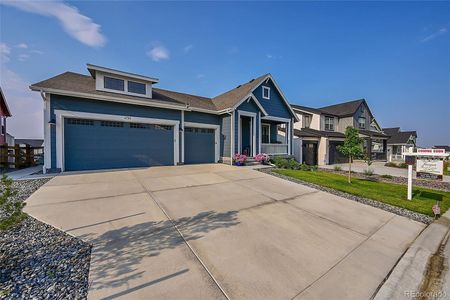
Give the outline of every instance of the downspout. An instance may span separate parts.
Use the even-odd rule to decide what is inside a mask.
[[[230,165],[233,165],[233,161],[234,139],[234,111],[229,112],[227,113],[230,114],[231,124],[230,129],[231,127],[231,131],[230,152]]]

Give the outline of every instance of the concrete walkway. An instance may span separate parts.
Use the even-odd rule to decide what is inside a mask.
[[[375,174],[384,175],[386,174],[399,177],[403,177],[407,178],[407,169],[391,167],[384,166],[385,162],[373,162],[373,164],[369,167]],[[363,162],[354,162],[352,165],[352,170],[356,172],[363,173],[367,168],[367,164]],[[337,165],[341,167],[343,171],[344,170],[348,171],[348,164],[347,163],[343,164],[338,164],[321,166],[321,168],[333,169]],[[443,181],[446,182],[450,182],[450,176],[444,176]],[[416,173],[417,172],[413,171],[413,177],[416,178]]]
[[[89,299],[215,299],[219,298],[250,299],[369,299],[410,244],[423,229],[424,225],[373,207],[364,205],[250,169],[218,164],[152,168],[83,174],[61,175],[52,179],[27,200],[26,213],[93,244],[89,278],[90,282]]]
[[[30,167],[18,170],[13,171],[6,173],[7,176],[14,180],[26,179],[32,177],[32,175],[39,172],[40,171],[42,171],[42,166],[38,165],[39,166]]]

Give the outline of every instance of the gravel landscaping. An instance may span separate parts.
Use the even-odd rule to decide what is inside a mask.
[[[360,197],[336,190],[307,182],[294,178],[273,172],[274,168],[265,168],[263,169],[259,169],[259,171],[281,178],[292,182],[301,184],[320,190],[342,197],[348,199],[368,205],[379,208],[392,213],[409,218],[416,221],[421,222],[425,224],[431,224],[434,220],[432,217],[418,213],[402,208],[390,205],[382,202]]]
[[[28,216],[24,221],[4,231],[0,231],[0,299],[85,299],[87,295],[88,283],[88,276],[91,248],[88,244],[53,227]],[[18,201],[23,201],[49,179],[36,179],[15,181],[13,186],[19,193],[14,197]]]

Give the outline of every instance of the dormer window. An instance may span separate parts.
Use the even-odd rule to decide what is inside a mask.
[[[124,91],[124,80],[119,79],[110,77],[104,76],[104,88],[109,89],[120,91]]]
[[[366,127],[366,118],[363,117],[359,117],[358,120],[358,125],[360,129],[365,129]]]
[[[128,81],[128,92],[133,93],[145,95],[146,93],[146,86],[145,84],[132,81]]]
[[[262,89],[262,98],[265,99],[270,99],[270,87],[263,86]]]

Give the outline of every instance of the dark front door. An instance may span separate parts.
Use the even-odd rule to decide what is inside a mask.
[[[311,142],[305,141],[303,142],[302,155],[302,160],[305,164],[310,165],[317,165],[317,142]]]
[[[329,144],[329,164],[332,164],[345,163],[349,160],[340,152],[339,151],[337,147],[344,144],[343,143],[342,141],[330,141]]]
[[[241,118],[241,154],[246,154],[244,155],[251,156],[252,154],[252,125],[251,127],[252,118],[243,116]]]

